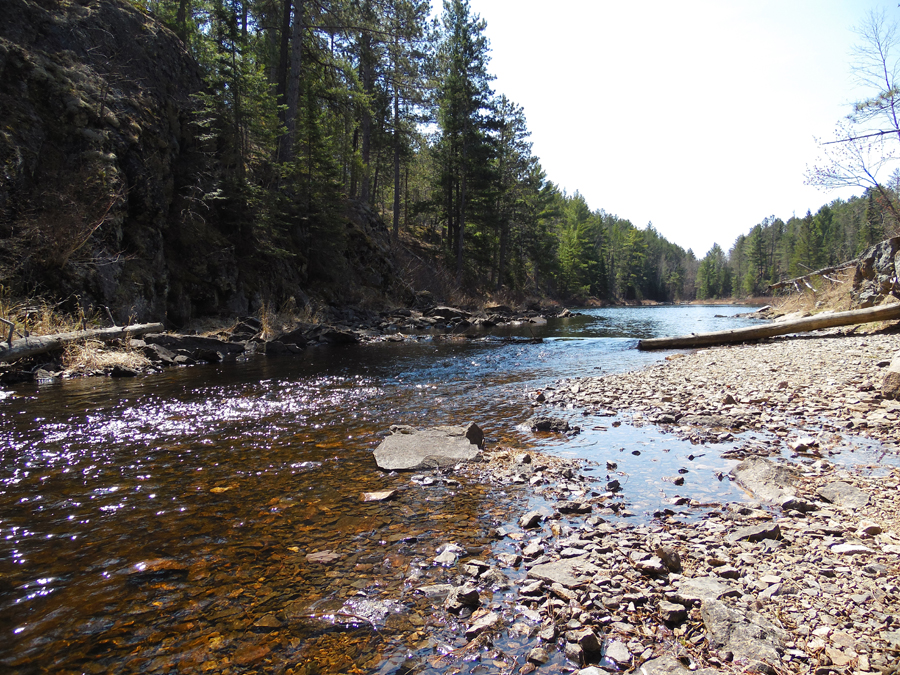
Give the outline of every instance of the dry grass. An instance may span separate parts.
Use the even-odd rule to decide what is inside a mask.
[[[111,347],[105,343],[93,340],[87,340],[80,342],[70,343],[65,347],[62,359],[62,365],[69,374],[88,374],[111,369],[117,366],[128,370],[139,371],[147,367],[151,364],[150,360],[141,353],[127,346]]]
[[[851,309],[851,293],[852,281],[855,270],[851,268],[831,275],[831,280],[820,277],[814,277],[808,280],[812,289],[801,285],[802,292],[792,292],[776,298],[773,303],[779,311],[784,313],[807,312],[813,314],[828,310],[835,311],[846,311]]]
[[[99,323],[99,311],[87,315],[82,311],[79,316],[60,311],[59,306],[40,299],[12,299],[0,286],[0,317],[13,323],[16,336],[21,337],[25,335],[44,335],[81,330],[83,325],[93,327]],[[0,327],[0,339],[5,340],[8,334],[8,327],[3,323]]]

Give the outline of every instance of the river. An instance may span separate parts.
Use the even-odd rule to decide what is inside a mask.
[[[705,502],[736,498],[731,484],[710,477],[731,465],[717,457],[723,446],[704,450],[659,431],[573,410],[558,411],[583,429],[574,437],[532,434],[525,423],[534,412],[526,395],[559,379],[642,368],[665,355],[636,351],[636,339],[738,327],[754,320],[733,317],[746,307],[689,306],[587,310],[584,315],[494,333],[505,338],[543,337],[543,342],[422,336],[413,341],[306,350],[302,355],[191,367],[133,379],[91,378],[0,390],[0,663],[7,672],[164,673],[168,672],[265,673],[454,673],[503,672],[533,641],[503,633],[490,651],[474,659],[452,658],[465,641],[455,618],[440,610],[440,601],[416,591],[424,585],[458,581],[458,569],[432,563],[443,544],[457,544],[466,556],[489,560],[501,552],[516,552],[517,542],[493,535],[498,525],[514,528],[519,513],[542,502],[516,486],[504,489],[443,476],[387,475],[377,469],[371,453],[392,423],[426,426],[475,421],[485,430],[489,445],[528,448],[601,462],[614,456],[624,483],[625,508],[633,522],[648,522],[667,493],[662,478],[690,465],[682,492]],[[498,588],[490,601],[509,623],[522,618],[510,592]],[[361,492],[398,489],[395,501],[362,503]],[[502,570],[514,582],[524,576],[523,569]]]

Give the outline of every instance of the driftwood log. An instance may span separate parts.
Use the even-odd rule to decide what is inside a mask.
[[[0,361],[10,362],[19,359],[63,348],[68,343],[89,339],[104,341],[126,338],[162,331],[164,326],[160,323],[139,324],[123,327],[117,327],[69,332],[43,336],[35,336],[14,340],[4,348],[0,348]]]
[[[709,346],[721,344],[750,341],[786,334],[804,332],[839,326],[900,319],[900,303],[886,306],[814,316],[796,320],[707,333],[693,334],[685,336],[647,339],[639,341],[638,350],[668,349]]]

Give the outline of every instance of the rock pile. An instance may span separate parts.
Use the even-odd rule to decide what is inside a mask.
[[[493,454],[483,475],[501,483],[524,481],[558,491],[554,496],[563,498],[550,513],[525,513],[515,531],[498,531],[498,536],[515,541],[518,554],[498,554],[497,566],[481,560],[459,561],[465,580],[447,596],[446,611],[472,610],[468,637],[502,629],[535,640],[521,671],[562,672],[566,666],[550,663],[557,649],[585,675],[619,669],[652,675],[710,668],[710,672],[746,670],[805,673],[872,672],[895,663],[900,649],[900,556],[900,506],[896,501],[900,472],[868,478],[840,470],[823,458],[801,471],[754,458],[735,469],[736,478],[768,502],[732,503],[710,512],[697,522],[685,522],[673,516],[639,526],[609,518],[614,495],[590,489],[594,481],[577,472],[580,464],[540,455],[507,451]],[[503,566],[519,567],[526,573],[517,590],[519,611],[506,625],[487,601]],[[584,507],[573,511],[567,504],[580,501]]]

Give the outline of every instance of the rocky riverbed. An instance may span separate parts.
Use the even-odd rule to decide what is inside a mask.
[[[900,474],[895,468],[872,476],[840,469],[824,458],[798,467],[753,457],[736,466],[732,477],[757,499],[708,509],[699,520],[683,520],[684,513],[664,512],[647,525],[634,525],[615,517],[622,509],[618,489],[606,490],[597,485],[599,476],[587,477],[580,462],[504,450],[490,456],[487,467],[473,469],[500,483],[527,483],[555,503],[553,510],[526,512],[515,530],[496,533],[519,542],[520,557],[499,562],[524,567],[527,576],[518,589],[519,614],[507,631],[530,638],[534,644],[518,672],[579,672],[584,675],[605,671],[625,670],[643,673],[731,672],[864,673],[890,670],[900,656],[900,568],[900,511],[896,498]],[[462,560],[460,567],[469,578],[451,591],[443,607],[454,614],[467,607],[472,612],[466,636],[487,643],[491,631],[504,627],[502,617],[481,603],[477,589],[498,572],[485,560]]]
[[[551,506],[523,514],[514,530],[498,529],[497,538],[512,542],[516,555],[498,554],[496,560],[460,559],[458,580],[449,590],[441,610],[465,617],[465,634],[472,649],[488,647],[498,630],[519,636],[530,649],[517,671],[594,673],[621,670],[645,674],[694,672],[895,673],[900,659],[900,475],[897,465],[899,405],[880,389],[900,341],[898,334],[847,335],[836,331],[820,336],[680,354],[644,371],[560,382],[530,397],[541,419],[556,408],[613,411],[637,424],[654,423],[696,443],[718,444],[744,459],[729,475],[748,495],[747,501],[709,505],[676,496],[647,523],[632,523],[616,464],[603,466],[508,449],[486,454],[486,463],[468,465],[464,472],[486,481],[533,490]],[[483,594],[501,569],[525,570],[516,589],[517,611],[511,618]],[[881,453],[876,464],[855,463],[834,456],[852,452],[860,436]]]
[[[491,481],[526,484],[556,503],[552,512],[530,512],[521,518],[517,532],[497,532],[518,542],[527,579],[517,590],[525,618],[508,628],[535,639],[521,672],[629,670],[647,675],[705,670],[709,672],[842,673],[896,672],[900,659],[900,474],[896,467],[899,403],[881,396],[881,382],[900,341],[898,334],[846,335],[835,332],[814,338],[773,340],[765,344],[712,349],[671,357],[664,363],[641,372],[566,381],[533,395],[533,404],[614,410],[640,423],[653,422],[699,443],[734,441],[745,459],[731,474],[752,500],[697,509],[699,520],[672,509],[661,509],[650,524],[633,525],[623,518],[615,466],[607,465],[607,476],[586,475],[577,461],[563,468],[536,456],[508,451],[493,455],[484,474]],[[867,466],[837,465],[829,457],[852,449],[846,432],[876,440],[893,461]],[[497,618],[486,609],[472,615],[471,638],[495,628]],[[477,561],[464,568],[476,579],[490,569]],[[449,606],[466,596],[477,607],[477,594],[453,593]],[[553,657],[561,651],[568,658],[564,665]],[[692,504],[681,498],[671,506]]]

